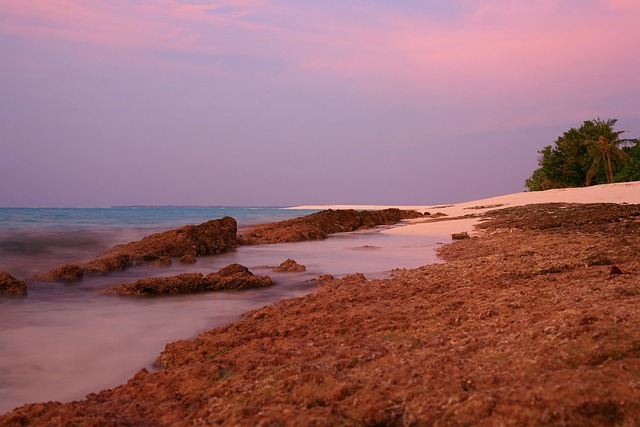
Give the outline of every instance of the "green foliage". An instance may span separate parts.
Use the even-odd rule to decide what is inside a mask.
[[[617,165],[624,165],[628,160],[628,155],[619,147],[620,141],[619,136],[625,131],[614,131],[613,128],[617,120],[611,119],[604,121],[598,118],[596,121],[584,122],[582,135],[584,138],[584,143],[593,160],[587,172],[586,181],[586,186],[588,186],[593,178],[597,174],[600,169],[604,168],[607,178],[608,183],[614,183],[614,163]]]
[[[599,119],[584,122],[579,129],[572,128],[556,139],[554,146],[549,145],[539,151],[540,155],[538,162],[539,167],[525,182],[526,187],[531,191],[545,190],[554,188],[577,187],[617,181],[626,181],[640,173],[638,169],[640,159],[632,160],[634,155],[640,155],[637,140],[620,140],[619,136],[625,131],[614,131],[615,119],[603,120]],[[630,149],[619,147],[624,142],[632,141],[636,144],[633,156]]]
[[[635,140],[629,140],[628,143],[631,146],[623,147],[623,150],[629,155],[629,161],[615,174],[614,178],[616,182],[640,181],[640,138]]]

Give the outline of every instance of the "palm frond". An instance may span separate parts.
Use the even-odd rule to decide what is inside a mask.
[[[586,179],[586,186],[590,186],[589,185],[593,177],[597,174],[600,169],[601,165],[601,158],[598,156],[596,156],[590,167],[587,172]]]

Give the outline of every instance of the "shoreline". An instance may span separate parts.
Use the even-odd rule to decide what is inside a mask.
[[[381,205],[304,205],[285,208],[286,209],[336,209],[377,210],[391,208],[396,208],[404,210],[415,210],[422,213],[427,212],[434,214],[443,214],[450,220],[438,221],[428,220],[404,221],[410,228],[398,228],[386,232],[422,235],[444,235],[465,231],[472,235],[479,218],[473,219],[468,217],[498,209],[544,203],[619,203],[640,204],[640,181],[596,185],[589,187],[567,188],[530,192],[522,192],[445,205],[405,205],[399,206]],[[454,218],[459,223],[453,224],[447,223]]]
[[[373,210],[395,208],[406,210],[433,211],[448,213],[453,211],[460,214],[462,210],[471,208],[475,206],[484,206],[500,204],[506,207],[519,206],[530,204],[543,203],[626,203],[635,204],[640,203],[640,192],[635,192],[634,189],[640,190],[640,181],[603,184],[585,187],[553,189],[541,191],[526,191],[480,199],[442,205],[396,205],[352,204],[303,205],[287,207],[281,209],[302,210],[340,209]]]
[[[168,344],[159,360],[164,368],[156,372],[141,371],[126,384],[76,402],[26,405],[0,417],[3,423],[29,421],[36,425],[68,420],[83,420],[186,425],[197,421],[233,425],[280,422],[288,426],[304,419],[322,425],[485,422],[511,425],[532,423],[571,424],[623,424],[640,416],[640,374],[640,332],[634,327],[640,320],[637,310],[640,243],[639,222],[633,211],[610,212],[607,206],[563,209],[552,205],[533,206],[512,195],[438,208],[453,218],[499,210],[494,215],[453,220],[417,220],[380,232],[425,235],[447,229],[459,232],[479,224],[488,230],[477,237],[441,247],[440,253],[446,263],[396,271],[391,279],[367,280],[357,274],[322,284],[311,295],[279,302],[246,314],[244,320],[205,332],[197,338]],[[640,203],[640,183],[561,191],[573,203]],[[536,196],[537,203],[560,203],[557,189]],[[557,227],[554,216],[570,215]],[[608,273],[615,265],[623,274]]]
[[[329,272],[336,278],[359,271],[370,277],[382,277],[398,266],[413,268],[438,260],[435,254],[437,239],[428,240],[429,250],[424,238],[381,235],[382,227],[342,235],[321,241],[298,242],[293,244],[245,246],[211,257],[201,257],[195,265],[185,265],[175,262],[169,267],[143,266],[106,276],[88,276],[74,285],[29,283],[29,296],[22,301],[2,299],[4,333],[0,346],[0,365],[12,369],[0,376],[0,414],[27,403],[51,400],[65,402],[84,398],[88,392],[115,386],[127,381],[140,367],[150,367],[167,343],[180,339],[193,338],[203,331],[236,321],[249,310],[312,290],[318,283],[311,280]],[[130,299],[126,301],[102,298],[101,291],[111,286],[157,276],[174,276],[183,273],[198,273],[206,275],[234,263],[246,264],[254,274],[271,276],[278,285],[257,291],[210,293],[148,300]],[[294,274],[272,272],[272,268],[291,257],[305,265],[308,271]],[[102,351],[106,341],[114,351],[111,355]],[[116,325],[130,324],[130,328],[112,328]],[[132,338],[145,329],[149,330],[137,339]],[[44,359],[41,354],[56,354]],[[134,340],[129,346],[127,340]]]

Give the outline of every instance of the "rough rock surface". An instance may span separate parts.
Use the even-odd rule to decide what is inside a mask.
[[[160,372],[141,370],[126,384],[65,405],[54,402],[26,405],[0,417],[0,425],[230,425],[491,425],[634,426],[640,419],[640,222],[640,206],[594,205],[538,205],[527,208],[511,208],[486,214],[482,235],[443,246],[439,253],[448,262],[394,272],[393,279],[367,280],[359,274],[325,282],[312,295],[284,301],[250,313],[241,321],[203,333],[198,338],[169,344],[158,360]],[[584,261],[596,254],[609,259],[626,274],[610,274],[610,265],[589,265]]]
[[[293,259],[289,258],[282,263],[278,266],[273,269],[274,272],[302,272],[306,271],[306,267],[298,263]]]
[[[223,290],[240,289],[264,287],[270,286],[274,284],[269,276],[260,276],[254,275],[245,267],[239,264],[232,264],[215,273],[211,273],[206,276],[208,284],[208,290]]]
[[[84,275],[84,269],[78,265],[72,264],[65,264],[65,265],[41,275],[35,277],[34,279],[38,281],[51,282],[55,281],[60,282],[76,282],[82,279]]]
[[[192,254],[186,254],[179,259],[180,263],[185,264],[193,264],[197,262],[196,256]]]
[[[469,232],[461,232],[459,233],[455,233],[451,235],[453,241],[454,240],[460,240],[469,239],[470,237],[471,236],[467,233]]]
[[[103,293],[133,296],[174,295],[209,291],[228,290],[233,289],[237,290],[270,286],[274,284],[269,276],[260,276],[254,275],[245,267],[239,264],[232,264],[217,272],[205,275],[198,273],[186,273],[169,277],[140,279],[134,283],[118,285],[107,289]]]
[[[8,273],[4,271],[0,271],[0,296],[27,296],[27,288],[26,283],[22,281],[15,278]]]
[[[112,248],[108,253],[113,254],[126,253],[136,258],[149,257],[181,257],[188,254],[199,256],[211,255],[225,252],[229,249],[237,246],[236,234],[237,226],[236,220],[228,216],[221,219],[208,221],[199,225],[188,225],[177,229],[151,235],[141,240]]]
[[[36,278],[43,281],[76,281],[81,279],[84,274],[95,275],[104,275],[114,271],[120,271],[135,265],[144,264],[171,265],[171,258],[180,258],[191,259],[195,257],[222,253],[237,246],[237,224],[234,218],[228,217],[220,219],[208,221],[199,225],[189,225],[177,229],[151,235],[140,240],[116,246],[95,259],[83,265],[68,265],[51,271]],[[69,271],[81,271],[82,274],[69,275]]]
[[[424,218],[424,214],[414,211],[407,211],[396,209],[388,209],[377,211],[333,210],[329,209],[303,217],[267,224],[253,226],[239,232],[240,244],[247,245],[292,242],[311,240],[322,240],[327,238],[329,234],[353,231],[370,228],[381,225],[392,225],[404,219]]]
[[[333,275],[329,274],[324,274],[320,276],[312,279],[311,280],[312,282],[321,283],[323,283],[335,279]]]
[[[241,244],[255,244],[288,242],[326,239],[329,234],[369,228],[379,225],[392,225],[404,219],[425,217],[421,213],[396,209],[388,209],[380,211],[327,210],[304,217],[270,224],[259,225],[249,228],[238,237],[236,221],[230,217],[209,221],[196,226],[192,225],[145,237],[142,240],[116,246],[88,263],[82,264],[69,264],[37,276],[35,280],[53,282],[73,282],[81,280],[86,275],[106,275],[115,271],[121,271],[136,265],[147,265],[152,264],[162,266],[171,265],[171,258],[179,258],[180,262],[187,264],[194,263],[197,256],[212,255],[222,253]]]

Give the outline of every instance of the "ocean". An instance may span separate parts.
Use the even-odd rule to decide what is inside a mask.
[[[0,269],[27,282],[29,295],[23,298],[0,298],[0,414],[27,402],[79,400],[87,394],[124,383],[141,368],[153,369],[153,362],[170,341],[193,338],[202,332],[240,319],[243,313],[286,298],[302,296],[312,291],[316,284],[310,280],[322,274],[332,274],[337,277],[359,272],[370,278],[383,277],[395,267],[413,268],[438,261],[434,251],[441,238],[381,234],[379,229],[334,235],[323,241],[240,247],[224,254],[201,258],[193,265],[174,264],[169,267],[138,267],[104,277],[89,277],[76,284],[41,283],[31,280],[33,276],[64,264],[89,260],[114,245],[137,240],[149,234],[229,216],[236,218],[239,228],[255,224],[273,222],[309,214],[315,211],[282,209],[277,207],[170,207],[64,208],[0,208]],[[255,274],[271,276],[276,285],[265,289],[206,293],[171,297],[137,298],[101,295],[98,290],[146,277],[160,277],[189,272],[209,273],[235,262],[245,265]],[[305,273],[275,273],[270,269],[291,257],[308,268]]]

